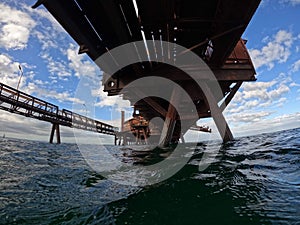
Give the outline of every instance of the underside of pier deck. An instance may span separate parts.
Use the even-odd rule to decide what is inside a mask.
[[[107,1],[101,0],[39,0],[33,7],[43,4],[79,45],[79,54],[86,53],[94,61],[104,54],[119,46],[132,42],[151,40],[171,43],[170,48],[162,50],[166,54],[159,54],[159,47],[154,44],[146,45],[136,51],[137,56],[142,53],[153,54],[161,58],[166,57],[170,60],[175,60],[180,55],[176,50],[176,45],[180,45],[193,52],[205,62],[213,73],[219,85],[222,96],[216,96],[215,91],[208,88],[200,88],[191,77],[177,68],[152,59],[129,65],[110,75],[110,65],[119,62],[113,57],[101,67],[104,73],[104,89],[109,96],[118,95],[126,85],[142,77],[155,76],[166,78],[176,83],[186,91],[192,100],[197,112],[197,116],[192,115],[188,108],[184,115],[178,118],[178,112],[173,108],[180,107],[185,108],[188,100],[181,97],[176,96],[176,107],[163,99],[153,96],[149,96],[141,100],[138,98],[143,91],[144,87],[136,88],[123,94],[123,98],[131,101],[134,107],[145,119],[150,120],[156,117],[162,118],[165,122],[162,128],[161,143],[165,144],[178,141],[183,134],[201,118],[213,118],[224,141],[232,140],[233,136],[222,113],[244,81],[255,81],[255,71],[245,45],[247,43],[241,37],[257,8],[261,0],[238,1],[234,0],[211,0],[207,1],[189,0],[114,0]],[[200,68],[195,65],[186,63],[185,67],[187,71],[197,72]],[[176,90],[170,92],[170,99],[177,95]],[[165,89],[158,84],[150,88]],[[132,51],[127,56],[126,52],[122,57],[131,57]],[[209,86],[208,80],[204,82]]]

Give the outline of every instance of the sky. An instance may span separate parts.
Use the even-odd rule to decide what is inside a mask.
[[[60,108],[72,109],[75,103],[78,107],[77,111],[83,115],[87,115],[116,126],[120,125],[120,109],[126,109],[126,118],[130,118],[132,112],[127,101],[123,101],[119,96],[107,97],[105,93],[99,89],[92,90],[92,94],[97,97],[94,108],[86,107],[84,99],[79,97],[77,88],[80,81],[87,77],[97,83],[101,81],[102,72],[85,54],[78,55],[78,46],[44,8],[30,9],[35,0],[1,0],[0,7],[0,81],[1,82],[16,88],[20,77],[19,64],[24,70],[19,89],[22,91],[60,106]],[[257,72],[257,81],[244,83],[224,112],[225,117],[235,136],[242,136],[300,127],[300,24],[300,0],[263,0],[242,37],[247,40],[247,47],[251,56]],[[31,139],[45,141],[49,139],[51,124],[0,111],[0,136],[5,133],[7,137]],[[213,131],[212,135],[190,132],[186,133],[186,140],[193,141],[218,136],[216,127],[211,119],[199,120],[198,125],[209,125]],[[62,142],[74,142],[72,129],[61,127]],[[112,137],[100,135],[103,142],[112,143]]]

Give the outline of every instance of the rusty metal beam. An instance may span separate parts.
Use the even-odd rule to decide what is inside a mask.
[[[208,40],[214,40],[221,37],[226,35],[230,33],[240,29],[244,27],[245,25],[243,24],[241,25],[239,25],[223,32],[213,36],[195,45],[184,51],[179,53],[179,56],[186,54],[187,52],[195,50],[195,49],[205,45],[210,41]]]
[[[59,125],[60,124],[54,123],[52,124],[52,128],[51,130],[49,143],[53,144],[51,143],[53,143],[54,135],[56,132],[56,138],[57,144],[61,144],[60,132]]]
[[[167,114],[167,111],[159,104],[155,101],[153,100],[149,97],[145,98],[142,100],[145,101],[152,109],[158,113],[163,117],[165,118]],[[136,88],[132,89],[132,90],[135,94],[137,96],[143,96],[142,92]]]
[[[60,143],[60,134],[59,125],[80,129],[89,131],[111,135],[115,135],[116,128],[108,124],[103,123],[99,121],[86,117],[65,109],[60,110],[58,106],[48,102],[22,92],[0,82],[0,109],[16,114],[31,118],[37,119],[42,121],[49,122],[53,124],[50,136],[50,143],[54,142],[53,141],[55,131],[57,135],[57,142]]]
[[[176,117],[177,113],[176,109],[179,105],[180,102],[181,90],[179,89],[175,86],[172,92],[167,114],[165,118],[165,120],[162,131],[161,136],[159,143],[159,147],[160,145],[161,147],[169,145],[172,139],[174,130],[176,123]]]
[[[206,83],[203,83],[202,88],[205,90],[203,90],[206,94],[207,100],[206,98],[207,103],[210,107],[211,111],[211,114],[219,132],[224,142],[232,141],[233,140],[233,136],[231,131],[223,115],[221,110],[218,105],[214,95],[212,92],[212,91]]]
[[[241,81],[239,82],[237,82],[228,95],[225,99],[221,106],[220,105],[220,110],[223,111],[224,111],[226,107],[230,102],[234,96],[241,86],[243,82]]]
[[[77,42],[80,45],[84,46],[81,50],[89,55],[93,60],[110,49],[132,41],[142,40],[141,29],[145,32],[146,39],[165,40],[183,46],[203,58],[213,72],[220,85],[223,95],[221,99],[213,99],[213,90],[202,90],[194,85],[195,81],[181,71],[177,71],[168,67],[162,67],[159,63],[149,62],[153,67],[147,66],[142,62],[124,68],[113,75],[117,82],[115,87],[104,87],[109,96],[119,94],[122,88],[131,82],[139,78],[153,75],[167,78],[177,83],[188,92],[195,104],[202,103],[203,107],[197,108],[199,117],[213,116],[220,133],[224,131],[221,127],[228,126],[222,114],[223,107],[219,108],[217,104],[230,89],[232,82],[255,81],[255,71],[251,63],[249,55],[241,54],[241,57],[230,57],[248,50],[240,42],[240,38],[261,0],[251,0],[244,2],[233,0],[216,0],[204,1],[194,0],[188,1],[150,0],[137,1],[140,14],[136,17],[132,1],[129,3],[125,0],[111,1],[107,4],[96,0],[87,1],[83,0],[47,0],[43,1],[39,0],[35,6],[42,4],[47,8]],[[163,118],[168,117],[167,105],[162,101],[151,98],[145,98],[141,110],[150,115],[158,115]],[[157,57],[177,57],[181,54],[171,47],[164,50],[168,53]],[[123,98],[134,102],[135,96],[140,94],[127,92],[123,94]],[[114,59],[111,59],[100,67],[104,71],[109,72]],[[235,86],[224,102],[228,104],[240,86]],[[209,40],[213,51],[210,57],[205,57],[205,51]],[[201,71],[203,75],[198,80],[212,80],[208,73]],[[232,133],[226,127],[224,139],[232,139]],[[214,101],[210,109],[207,101],[203,103],[207,91],[210,96],[208,101]],[[199,69],[187,64],[190,72],[195,72],[199,74]],[[153,46],[149,45],[149,51],[153,51]],[[189,116],[190,111],[186,110],[185,115]],[[193,121],[199,118],[193,118],[189,121]],[[167,128],[172,126],[170,122]],[[160,85],[154,87],[148,86],[153,89]],[[184,103],[184,99],[179,100]],[[210,111],[215,112],[210,115]],[[135,54],[139,55],[138,50]]]

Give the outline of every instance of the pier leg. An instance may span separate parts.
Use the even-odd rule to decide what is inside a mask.
[[[222,113],[222,109],[219,107],[217,102],[211,90],[206,83],[203,83],[203,87],[202,88],[206,90],[202,90],[206,93],[207,101],[211,104],[209,104],[211,112],[211,116],[212,116],[214,121],[221,136],[223,138],[223,142],[233,141],[233,136],[231,131]]]
[[[181,133],[181,138],[180,136],[181,142],[182,143],[184,144],[185,143],[185,139],[184,138],[183,133]]]
[[[60,131],[59,124],[56,124],[56,132],[57,144],[61,144]]]
[[[56,134],[57,144],[60,144],[61,142],[60,133],[59,124],[54,124],[53,122],[52,127],[52,129],[51,130],[49,143],[53,143],[54,135],[54,134],[56,130]]]
[[[148,142],[146,134],[146,130],[143,128],[142,130],[144,138],[144,141],[147,146],[148,144]]]
[[[129,144],[128,142],[127,144],[127,137],[125,133],[123,136],[123,143],[122,144],[123,146]]]
[[[119,145],[120,147],[121,143],[121,140],[125,138],[122,138],[122,136],[119,136],[118,146]]]
[[[230,93],[226,98],[225,100],[220,107],[221,111],[224,111],[226,107],[233,98],[241,86],[243,82],[242,81],[238,81],[240,82],[237,82],[230,92]]]
[[[52,124],[52,129],[51,130],[49,143],[51,143],[52,145],[54,136],[55,130],[55,124]]]
[[[159,143],[159,146],[162,147],[167,146],[171,141],[176,123],[176,118],[177,112],[176,114],[176,109],[179,104],[180,98],[180,90],[175,87],[172,92],[170,102],[166,116],[163,127]]]

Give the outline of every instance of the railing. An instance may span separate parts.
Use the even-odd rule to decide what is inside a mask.
[[[111,135],[115,135],[118,130],[118,128],[112,126],[104,123],[73,112],[65,109],[59,110],[59,107],[46,101],[40,99],[32,96],[20,91],[13,88],[0,82],[0,109],[16,114],[24,116],[65,126],[89,131]]]

